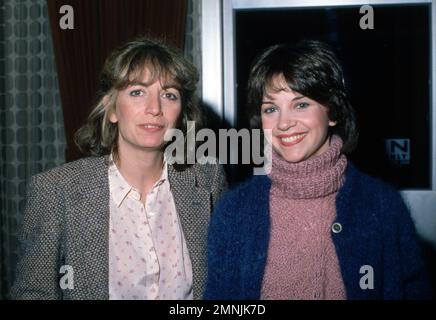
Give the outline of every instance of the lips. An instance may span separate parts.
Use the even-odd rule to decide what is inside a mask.
[[[294,133],[296,134],[289,135],[281,134],[283,135],[278,135],[277,137],[281,145],[286,146],[292,146],[297,144],[303,140],[306,137],[307,133]]]
[[[147,132],[157,132],[164,129],[164,125],[156,123],[145,123],[138,125],[139,128]]]

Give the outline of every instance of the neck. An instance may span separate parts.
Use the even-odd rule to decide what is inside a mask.
[[[159,150],[150,150],[140,149],[132,151],[133,150],[127,150],[125,147],[119,146],[118,153],[118,157],[115,162],[119,171],[124,178],[131,186],[140,191],[141,195],[141,199],[144,199],[146,195],[160,177],[162,173],[164,156],[163,151]]]
[[[330,142],[328,149],[322,154],[307,160],[297,163],[289,163],[273,150],[272,159],[272,169],[269,175],[273,187],[281,192],[283,197],[298,199],[305,199],[321,197],[334,193],[343,185],[345,169],[347,165],[347,158],[341,153],[342,141],[338,136],[333,136]]]

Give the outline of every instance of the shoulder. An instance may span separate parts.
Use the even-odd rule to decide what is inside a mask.
[[[32,183],[40,185],[52,185],[61,186],[77,180],[90,180],[98,174],[106,171],[107,169],[106,157],[87,157],[71,162],[59,166],[38,174],[32,177]]]
[[[256,210],[261,208],[260,204],[268,204],[269,198],[269,191],[271,183],[269,178],[263,174],[258,176],[253,176],[225,193],[221,198],[217,207],[222,211],[231,213],[237,211],[241,216],[246,212],[251,214]]]
[[[384,218],[401,215],[408,211],[405,205],[401,195],[395,187],[387,183],[376,177],[374,177],[362,172],[350,162],[347,167],[344,185],[340,191],[337,198],[338,204],[338,209],[346,210],[349,208],[353,208],[367,217],[372,216],[379,221],[383,221]]]
[[[196,163],[189,168],[189,169],[193,171],[197,177],[206,178],[206,179],[215,176],[221,169],[222,171],[222,165],[218,164],[217,160],[214,161],[216,162],[209,161],[211,162],[201,163]]]
[[[379,178],[369,175],[361,171],[351,162],[349,162],[346,172],[346,180],[343,188],[351,189],[352,195],[365,195],[365,198],[396,198],[400,197],[398,190],[393,186]]]
[[[245,181],[236,186],[232,191],[235,196],[246,196],[250,198],[255,197],[270,191],[269,190],[271,183],[270,179],[265,175],[253,175]]]
[[[214,184],[218,183],[223,180],[226,180],[223,166],[216,161],[211,160],[204,163],[196,163],[192,165],[185,167],[184,170],[178,170],[173,166],[171,167],[170,174],[177,176],[177,177],[191,180],[192,179],[194,180],[196,185],[207,190],[213,190]]]
[[[265,235],[265,231],[268,230],[269,220],[268,210],[269,206],[269,195],[270,181],[267,176],[254,176],[224,194],[219,200],[212,214],[211,219],[209,232],[211,241],[222,238],[231,237],[235,239],[240,238],[249,238],[256,237],[257,241],[262,241],[261,237]]]

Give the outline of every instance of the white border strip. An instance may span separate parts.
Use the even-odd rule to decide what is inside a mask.
[[[223,45],[222,33],[221,6],[220,1],[212,0],[201,0],[202,2],[201,40],[202,60],[202,101],[214,111],[221,118],[223,118],[223,89],[222,85],[223,81],[223,74],[222,43]]]
[[[236,126],[237,114],[237,90],[236,86],[235,69],[236,62],[235,61],[235,41],[226,41],[226,39],[230,39],[234,40],[235,35],[234,32],[234,19],[235,11],[232,5],[231,1],[223,0],[223,50],[224,72],[224,120],[233,127]]]
[[[407,1],[389,0],[374,0],[370,1],[354,0],[334,0],[336,1],[328,0],[233,0],[233,9],[247,9],[270,8],[298,7],[305,7],[328,6],[349,6],[356,5],[360,6],[368,4],[371,5],[399,4],[418,4],[431,3],[433,0],[411,0]]]

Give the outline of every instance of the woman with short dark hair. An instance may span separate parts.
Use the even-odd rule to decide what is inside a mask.
[[[139,39],[121,46],[106,60],[101,77],[99,99],[86,124],[77,132],[76,141],[81,150],[91,156],[64,165],[33,177],[29,187],[21,237],[22,249],[12,293],[14,299],[195,299],[202,297],[206,273],[206,234],[211,210],[220,193],[226,188],[226,180],[222,168],[217,165],[187,165],[176,167],[168,163],[164,154],[166,135],[171,129],[178,128],[185,132],[187,121],[199,121],[200,115],[195,93],[198,76],[195,67],[174,49],[157,40]]]
[[[276,45],[265,50],[254,63],[249,77],[248,98],[254,122],[260,123],[272,148],[272,164],[270,174],[254,177],[222,197],[213,214],[209,230],[208,255],[209,272],[205,295],[205,299],[296,299],[313,300],[372,299],[409,299],[430,298],[431,291],[425,268],[419,252],[414,225],[399,193],[385,183],[360,172],[345,156],[355,147],[357,136],[355,115],[346,95],[342,69],[335,54],[326,44],[315,41],[303,41],[294,45]]]

